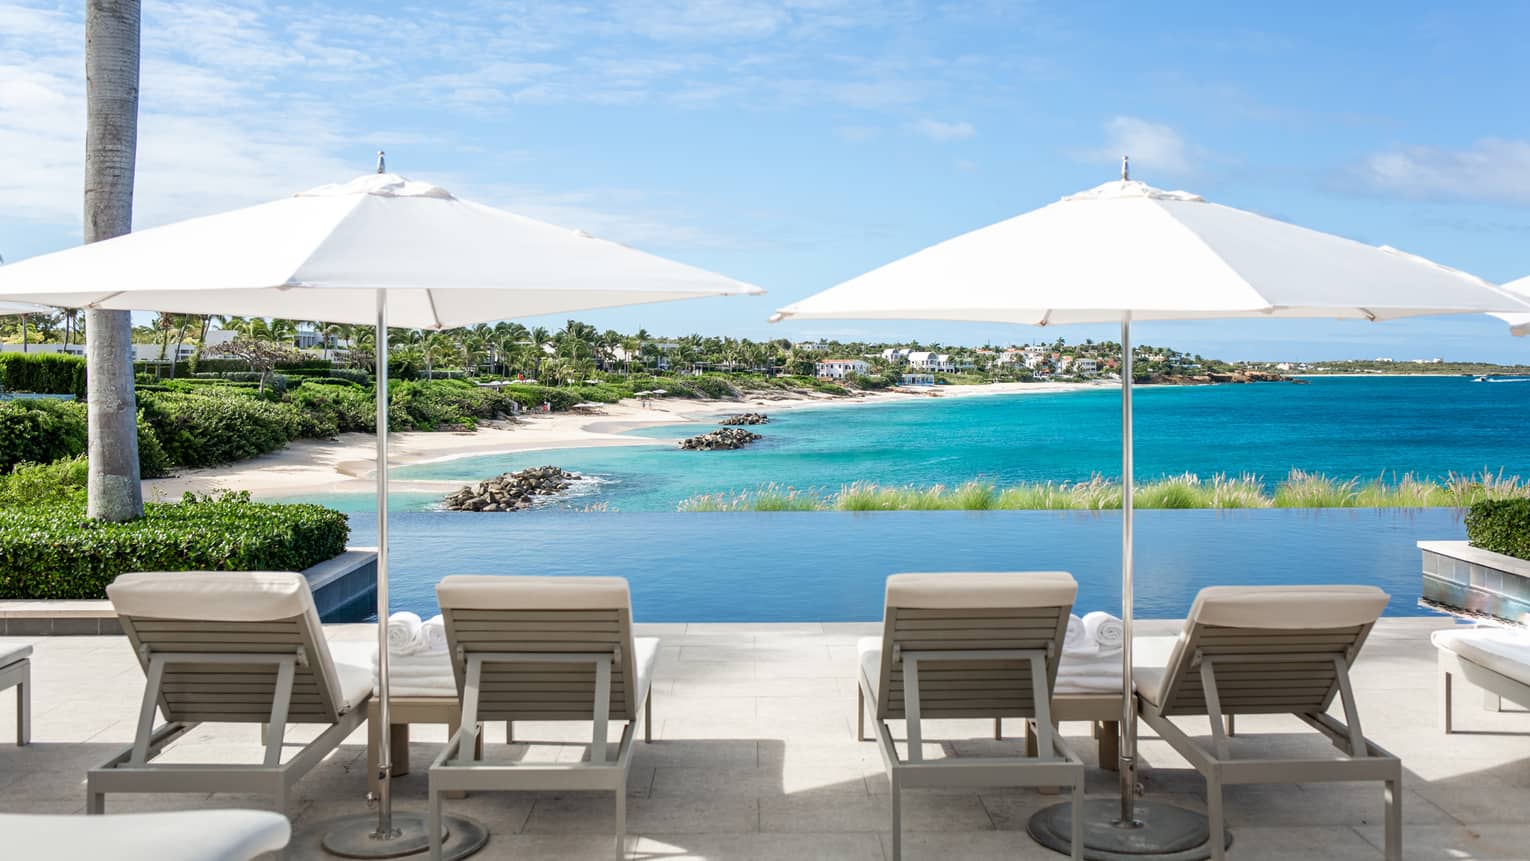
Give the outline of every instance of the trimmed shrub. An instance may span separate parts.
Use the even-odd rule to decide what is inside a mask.
[[[1530,498],[1480,501],[1471,506],[1465,520],[1468,538],[1471,545],[1487,550],[1530,561]]]
[[[44,464],[21,463],[7,475],[0,475],[0,509],[61,503],[76,502],[83,498],[86,491],[88,476],[88,464],[84,455]]]
[[[101,599],[107,586],[121,573],[145,570],[302,570],[344,552],[349,531],[346,515],[315,505],[257,504],[243,494],[212,498],[190,497],[178,504],[146,504],[144,519],[118,524],[87,520],[83,501],[0,510],[0,599]]]
[[[375,400],[371,391],[343,380],[310,379],[287,393],[286,400],[298,413],[300,424],[300,435],[304,437],[327,439],[344,432],[374,432],[376,427]]]
[[[0,402],[0,472],[9,472],[18,462],[47,463],[85,453],[87,440],[86,408],[83,403],[46,400],[17,400]]]
[[[70,394],[83,399],[86,394],[86,360],[81,357],[57,353],[0,353],[0,386],[8,391],[47,394]]]
[[[245,394],[211,389],[194,393],[175,391],[145,394],[140,403],[146,420],[154,429],[166,455],[175,464],[194,467],[221,464],[253,457],[278,449],[299,436],[303,422],[299,410],[290,404],[271,403]]]
[[[346,380],[362,385],[369,385],[373,384],[372,374],[365,370],[349,368],[333,368],[328,371],[328,376],[332,378]]]

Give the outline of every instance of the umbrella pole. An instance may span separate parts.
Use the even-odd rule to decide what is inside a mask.
[[[378,752],[378,823],[373,839],[386,840],[400,836],[392,821],[391,776],[392,760],[389,663],[387,628],[390,609],[388,568],[389,412],[388,360],[389,355],[386,292],[378,290],[376,296],[377,329],[375,339],[376,481],[377,529],[378,552],[376,581],[378,654],[378,713],[383,741]]]
[[[1134,509],[1133,372],[1130,312],[1125,312],[1121,324],[1122,366],[1122,618],[1123,626],[1122,673],[1123,707],[1119,728],[1119,807],[1115,798],[1089,798],[1076,809],[1072,803],[1057,804],[1035,813],[1027,823],[1027,832],[1042,845],[1065,854],[1072,851],[1072,824],[1075,816],[1082,819],[1084,859],[1172,858],[1176,861],[1202,861],[1212,856],[1208,819],[1199,813],[1154,800],[1137,801],[1137,717],[1132,675],[1133,659],[1133,543]],[[1224,846],[1230,843],[1230,835],[1224,835]]]
[[[1136,762],[1137,734],[1135,699],[1132,695],[1134,581],[1133,568],[1134,482],[1134,454],[1132,397],[1133,387],[1133,353],[1131,341],[1131,313],[1123,314],[1121,326],[1122,376],[1121,408],[1122,412],[1122,610],[1123,632],[1122,667],[1123,712],[1120,727],[1119,761],[1118,766],[1120,785],[1120,824],[1129,825],[1135,822]]]
[[[429,851],[429,830],[427,817],[407,812],[394,817],[391,792],[392,734],[387,626],[389,614],[388,519],[389,456],[388,322],[385,290],[377,290],[377,330],[375,342],[377,565],[376,581],[378,670],[376,693],[378,727],[372,735],[379,740],[376,795],[367,797],[378,805],[375,820],[369,813],[343,817],[320,826],[324,833],[319,844],[332,855],[361,859],[401,858]],[[456,861],[476,853],[488,840],[488,830],[481,824],[465,817],[449,815],[442,817],[442,856],[445,861]]]

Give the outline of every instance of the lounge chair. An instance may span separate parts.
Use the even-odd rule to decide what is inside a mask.
[[[1495,711],[1501,706],[1501,698],[1530,709],[1530,635],[1519,629],[1484,626],[1445,629],[1432,632],[1431,641],[1437,647],[1443,729],[1446,734],[1453,733],[1453,678],[1457,676],[1485,690],[1487,707]]]
[[[250,861],[265,854],[282,850],[290,840],[291,826],[286,817],[272,812],[243,810],[207,810],[181,812],[122,814],[85,818],[69,815],[0,814],[0,835],[4,835],[6,857],[20,859],[110,859],[114,861]]]
[[[455,677],[462,702],[462,724],[429,769],[431,857],[439,860],[443,793],[450,791],[581,790],[611,791],[615,799],[616,856],[624,855],[626,786],[637,723],[642,722],[645,742],[651,740],[650,688],[659,640],[632,637],[629,585],[622,577],[449,576],[436,586]],[[593,723],[588,760],[575,763],[486,763],[474,752],[485,720],[588,721]],[[608,750],[608,722],[625,721],[615,752]]]
[[[1384,783],[1385,857],[1390,861],[1401,860],[1401,762],[1364,737],[1348,672],[1388,599],[1385,592],[1370,586],[1276,586],[1268,587],[1211,587],[1199,592],[1176,644],[1162,667],[1135,667],[1134,672],[1141,717],[1207,780],[1207,805],[1212,835],[1224,834],[1223,786],[1238,784],[1378,781]],[[1239,753],[1234,757],[1229,737],[1233,716],[1243,714],[1292,714],[1328,738],[1342,755],[1338,758],[1286,756],[1251,758],[1245,754],[1258,748],[1256,737],[1238,737]],[[1212,738],[1209,749],[1186,734],[1171,718],[1187,716],[1208,716]],[[1337,696],[1342,704],[1345,723],[1325,714]],[[1224,840],[1211,840],[1212,858],[1221,861],[1225,853]]]
[[[334,664],[306,581],[300,574],[271,572],[124,573],[107,590],[123,629],[148,678],[134,743],[87,774],[88,813],[103,813],[106,793],[241,792],[269,794],[278,812],[286,812],[290,787],[364,722],[373,681],[368,670]],[[201,722],[261,724],[265,727],[265,755],[262,763],[179,764],[154,761],[164,748]],[[327,728],[284,763],[281,759],[287,723],[320,723]],[[167,723],[155,728],[156,705]]]
[[[0,691],[13,686],[16,690],[16,745],[21,746],[30,743],[30,710],[31,692],[30,667],[31,645],[22,643],[0,644]]]
[[[1082,801],[1085,768],[1055,733],[1050,694],[1078,584],[1063,572],[1010,573],[898,574],[887,579],[883,635],[859,640],[857,740],[865,740],[865,717],[871,712],[876,739],[891,780],[892,858],[901,859],[901,792],[907,788],[932,787],[1071,786],[1075,812]],[[924,719],[1021,718],[1035,721],[1039,756],[924,759],[922,749]],[[907,755],[901,757],[886,721],[906,720]],[[1073,859],[1082,858],[1082,817],[1073,817]]]

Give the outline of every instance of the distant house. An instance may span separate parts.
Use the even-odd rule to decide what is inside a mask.
[[[825,343],[821,342],[798,342],[793,345],[795,349],[806,352],[824,352],[829,350],[829,346]]]
[[[863,375],[868,373],[870,366],[866,361],[858,359],[833,359],[816,362],[816,374],[819,379],[841,380],[852,374]]]
[[[932,386],[936,383],[933,375],[920,373],[903,373],[900,384],[904,386]]]
[[[888,348],[881,351],[881,356],[884,360],[894,364],[902,364],[907,362],[912,351],[908,348]]]
[[[1073,364],[1073,369],[1076,374],[1083,375],[1089,375],[1097,373],[1099,369],[1098,360],[1091,358],[1083,357],[1075,360]]]
[[[930,373],[952,373],[956,372],[956,366],[948,354],[938,354],[928,351],[913,351],[908,354],[908,364],[913,369]]]

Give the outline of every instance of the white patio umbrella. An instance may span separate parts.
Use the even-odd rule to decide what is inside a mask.
[[[1122,179],[1067,197],[1037,210],[955,237],[780,309],[771,320],[908,319],[1048,324],[1113,322],[1121,325],[1123,447],[1122,594],[1125,631],[1122,666],[1123,690],[1131,689],[1133,593],[1133,486],[1131,322],[1138,320],[1188,320],[1238,317],[1353,318],[1380,320],[1417,315],[1530,311],[1530,304],[1467,274],[1388,248],[1379,248],[1209,202],[1185,191],[1163,191],[1129,180],[1123,158]],[[1136,717],[1128,696],[1121,723],[1119,817],[1095,805],[1095,817],[1120,827],[1091,827],[1085,832],[1089,849],[1119,855],[1162,853],[1169,846],[1185,846],[1186,833],[1206,829],[1205,820],[1167,805],[1135,803]]]
[[[1493,315],[1509,324],[1511,333],[1516,336],[1524,336],[1530,333],[1530,313],[1520,313],[1518,314],[1497,314]],[[1525,299],[1530,302],[1530,275],[1502,285],[1503,289]]]
[[[52,313],[55,309],[49,306],[25,302],[0,301],[0,316],[27,315],[41,313]]]
[[[720,295],[760,294],[760,288],[570,230],[460,199],[434,185],[384,173],[380,153],[378,173],[239,210],[166,225],[0,267],[0,299],[48,302],[72,307],[318,319],[377,326],[378,690],[381,724],[389,725],[387,618],[389,609],[387,516],[388,466],[387,327],[438,329],[527,316]],[[368,815],[326,836],[325,846],[353,857],[393,857],[427,849],[423,816],[392,817],[389,745],[380,749],[380,795],[375,829]]]

